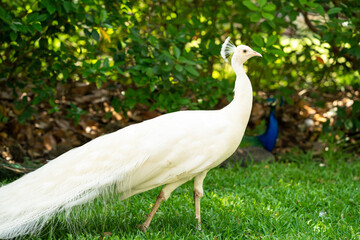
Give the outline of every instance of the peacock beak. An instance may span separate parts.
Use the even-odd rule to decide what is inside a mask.
[[[255,51],[253,51],[252,54],[254,56],[262,57],[263,56],[259,53]]]

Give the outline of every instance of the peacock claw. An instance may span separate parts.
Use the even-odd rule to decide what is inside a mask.
[[[142,231],[145,232],[148,230],[148,226],[142,225]]]

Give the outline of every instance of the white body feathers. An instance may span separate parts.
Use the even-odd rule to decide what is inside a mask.
[[[82,146],[65,153],[37,170],[22,177],[14,182],[0,188],[0,238],[10,238],[34,232],[40,229],[48,219],[58,212],[88,201],[105,191],[113,189],[121,194],[121,200],[133,195],[162,185],[189,180],[203,172],[216,166],[229,157],[237,148],[243,136],[250,115],[252,104],[252,90],[250,82],[245,73],[240,62],[238,66],[232,63],[237,76],[234,100],[227,106],[221,110],[201,111],[183,111],[168,114],[124,128],[116,132],[99,137]]]

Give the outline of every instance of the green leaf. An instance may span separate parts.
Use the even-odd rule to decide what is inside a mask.
[[[91,35],[91,33],[88,29],[84,28],[84,32],[85,36],[87,36],[89,39]]]
[[[68,1],[63,1],[62,3],[63,7],[67,14],[68,12],[69,14],[71,7],[71,3]]]
[[[63,76],[64,80],[67,80],[68,78],[69,72],[65,67],[62,71]]]
[[[101,9],[100,14],[100,20],[101,22],[105,22],[107,18],[107,11],[105,9]]]
[[[252,22],[256,22],[260,21],[261,17],[260,13],[257,12],[257,13],[252,14],[250,18],[251,23]]]
[[[15,41],[17,37],[17,33],[14,31],[13,30],[10,34],[10,39],[13,41]]]
[[[36,21],[42,22],[42,21],[46,20],[49,16],[49,15],[45,13],[43,14],[39,14],[41,15],[37,16]]]
[[[274,15],[270,13],[264,12],[261,13],[264,18],[271,21],[274,19]]]
[[[268,12],[272,12],[276,10],[276,5],[272,3],[270,3],[266,5],[263,7],[263,10]]]
[[[351,130],[352,129],[354,125],[352,120],[350,119],[346,119],[344,124],[346,129],[349,130]]]
[[[299,13],[296,11],[292,11],[289,13],[289,17],[291,21],[295,21]]]
[[[259,0],[257,1],[260,7],[263,7],[267,2],[267,0]]]
[[[176,64],[175,67],[176,70],[180,72],[184,71],[183,70],[183,69],[182,65],[178,64]]]
[[[258,34],[254,34],[252,37],[252,39],[257,46],[262,47],[264,46],[264,42],[262,36],[261,38]]]
[[[38,12],[33,12],[27,16],[27,20],[26,18],[27,23],[29,23],[37,21],[38,16],[39,16]]]
[[[18,21],[13,21],[10,26],[10,28],[16,32],[21,31],[19,32],[26,33],[27,33],[29,29],[28,30],[28,26],[23,24],[22,22]]]
[[[331,32],[327,32],[323,35],[323,39],[328,42],[330,42],[333,38],[333,33]]]
[[[39,32],[42,32],[42,27],[40,23],[34,23],[33,25],[32,23],[32,27]]]
[[[266,46],[267,47],[272,46],[276,41],[277,40],[277,36],[273,35],[272,35],[267,39]]]
[[[153,72],[152,67],[151,69],[150,67],[146,69],[146,74],[148,77],[152,77],[153,76]]]
[[[244,1],[243,4],[244,5],[249,9],[253,11],[258,11],[259,7],[258,9],[258,6],[255,6],[257,5],[250,1]]]
[[[94,39],[95,40],[98,42],[100,38],[100,36],[98,32],[94,29],[93,28],[91,35],[92,33],[92,36]]]
[[[56,9],[55,6],[52,5],[49,0],[43,0],[42,2],[41,0],[41,4],[47,9],[47,11],[51,14],[55,13]]]
[[[181,52],[179,48],[175,46],[173,48],[174,54],[177,59],[179,59]]]
[[[102,85],[102,80],[99,78],[97,78],[95,82],[96,84],[97,89],[100,89]]]
[[[11,24],[12,20],[12,18],[10,14],[3,8],[0,5],[0,17],[5,23],[10,24]]]
[[[198,77],[199,75],[199,74],[196,69],[192,66],[188,65],[186,65],[185,68],[186,71],[188,72],[192,75]]]
[[[61,65],[58,63],[56,63],[52,65],[52,69],[57,70],[57,71],[61,70]]]
[[[270,53],[271,53],[275,55],[282,56],[286,56],[286,53],[285,53],[281,50],[274,48],[270,49],[268,49],[267,52]]]
[[[356,100],[353,102],[352,109],[352,115],[354,118],[359,114],[360,106],[360,101]]]
[[[266,22],[271,28],[276,29],[276,23],[275,25],[274,21],[266,21]]]
[[[196,65],[196,62],[190,60],[185,58],[186,57],[180,56],[179,60],[180,62],[192,65]]]
[[[107,58],[105,58],[103,62],[103,67],[107,68],[108,66],[109,68],[109,59]]]
[[[326,15],[325,14],[324,8],[323,8],[321,4],[316,4],[316,8],[315,6],[314,11],[322,16]]]
[[[101,60],[97,60],[97,62],[93,65],[95,69],[98,69],[96,70],[100,69],[101,64]]]
[[[335,14],[341,12],[342,10],[342,8],[336,7],[332,8],[326,13],[329,15]]]

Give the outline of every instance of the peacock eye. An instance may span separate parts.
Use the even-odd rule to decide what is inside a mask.
[[[248,50],[243,50],[243,53],[246,53],[247,51]]]

